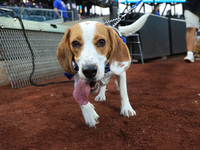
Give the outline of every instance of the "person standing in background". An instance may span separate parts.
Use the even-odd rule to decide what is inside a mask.
[[[200,0],[187,0],[185,4],[185,8],[184,12],[186,24],[186,29],[187,27],[186,34],[186,39],[187,55],[184,59],[187,62],[194,62],[194,57],[193,50],[195,42],[195,34],[199,27],[200,13]]]
[[[59,12],[58,11],[58,10],[62,10],[63,11],[62,14],[64,21],[64,22],[68,21],[68,15],[65,3],[61,0],[55,0],[53,4],[53,5],[55,12],[55,17],[56,19],[61,17],[61,13]]]
[[[156,6],[155,4],[155,7],[153,11],[152,10],[152,14],[154,14],[160,16],[159,5],[158,3]]]
[[[4,1],[1,6],[8,6],[8,5],[7,1]]]

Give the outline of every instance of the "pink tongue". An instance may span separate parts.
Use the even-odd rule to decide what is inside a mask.
[[[88,100],[90,92],[90,87],[89,83],[86,83],[83,79],[79,78],[78,82],[75,88],[74,87],[73,96],[74,97],[78,104],[82,105],[86,105],[88,103],[89,99]]]

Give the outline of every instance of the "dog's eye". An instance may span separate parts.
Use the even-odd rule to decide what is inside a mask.
[[[81,46],[81,44],[77,41],[73,41],[72,43],[72,47],[75,48],[80,48]]]
[[[100,39],[97,43],[96,45],[99,47],[104,47],[106,43],[107,42],[103,39]]]

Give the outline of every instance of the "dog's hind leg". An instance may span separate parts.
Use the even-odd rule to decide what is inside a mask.
[[[119,83],[120,93],[121,105],[121,109],[120,113],[121,115],[129,117],[132,116],[136,115],[136,112],[135,112],[130,104],[127,91],[126,73],[127,72],[123,72],[123,73],[116,77],[117,79],[118,77]]]
[[[105,101],[106,99],[105,93],[106,91],[106,85],[101,85],[99,94],[95,97],[95,101]]]

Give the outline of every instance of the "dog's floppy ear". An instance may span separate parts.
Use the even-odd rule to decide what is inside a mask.
[[[111,27],[108,27],[108,30],[111,42],[111,51],[109,59],[110,66],[110,70],[116,74],[117,75],[118,75],[125,71],[129,68],[131,61],[131,60],[128,48],[124,42],[123,41]]]
[[[73,55],[69,44],[70,44],[69,40],[70,34],[70,28],[66,30],[64,35],[57,49],[57,57],[61,66],[65,72],[70,73],[68,74],[72,74],[74,75],[76,73],[72,64],[73,59]]]

